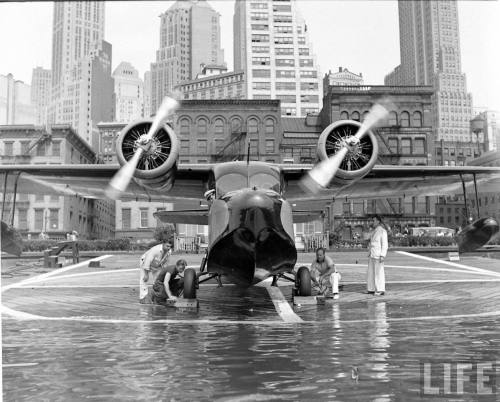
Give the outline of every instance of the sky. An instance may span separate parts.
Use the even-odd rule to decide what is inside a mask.
[[[330,70],[336,71],[340,65],[354,72],[363,74],[365,85],[382,85],[384,77],[399,64],[399,37],[397,0],[354,0],[298,0],[297,4],[306,21],[309,35],[322,75]],[[468,91],[472,93],[474,107],[500,111],[500,47],[498,42],[500,37],[500,1],[458,0],[462,65],[462,71],[466,74]],[[0,74],[12,73],[15,79],[30,83],[33,67],[51,68],[51,32],[53,3],[49,2],[0,3]],[[121,61],[128,61],[143,75],[155,58],[155,53],[159,45],[159,15],[168,9],[172,1],[115,1],[106,3],[105,39],[113,45],[113,70]],[[234,0],[208,1],[221,15],[222,44],[229,69],[233,67],[233,24]]]

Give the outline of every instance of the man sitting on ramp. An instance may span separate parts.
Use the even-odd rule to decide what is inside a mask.
[[[157,276],[152,289],[152,301],[156,304],[164,304],[167,300],[177,300],[177,297],[183,289],[184,284],[183,273],[188,263],[183,259],[179,259],[174,265],[163,266]]]

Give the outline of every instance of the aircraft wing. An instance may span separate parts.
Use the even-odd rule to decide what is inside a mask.
[[[8,173],[7,192],[14,192],[16,177],[20,173],[16,189],[17,193],[27,194],[76,195],[87,198],[106,199],[105,190],[110,180],[120,167],[118,164],[113,165],[99,164],[77,164],[39,165],[16,164],[18,165],[0,165],[0,177],[2,189],[4,185],[5,174]],[[185,164],[178,166],[174,187],[168,192],[146,190],[132,180],[127,189],[120,198],[123,201],[137,200],[141,201],[170,201],[191,199],[196,200],[204,200],[203,195],[205,191],[209,173],[214,165],[208,164]]]
[[[459,176],[463,177],[468,191],[473,191],[473,175],[475,175],[478,187],[488,186],[488,192],[500,192],[500,167],[466,166],[453,167],[443,166],[415,166],[377,165],[364,177],[347,184],[331,184],[330,187],[314,195],[303,190],[300,185],[300,179],[314,165],[280,165],[284,173],[286,183],[285,196],[291,202],[307,201],[330,200],[334,198],[364,199],[401,197],[423,195],[428,196],[457,194],[462,193],[462,182]]]
[[[160,211],[156,212],[152,215],[159,220],[164,223],[179,224],[187,224],[208,225],[208,209],[199,210],[201,209],[188,209],[190,210]]]

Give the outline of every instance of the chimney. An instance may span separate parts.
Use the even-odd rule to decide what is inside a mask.
[[[338,72],[342,72],[342,67],[340,66],[339,65]]]

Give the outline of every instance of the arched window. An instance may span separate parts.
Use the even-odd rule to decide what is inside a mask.
[[[403,127],[409,127],[410,123],[410,116],[408,112],[407,111],[403,111],[401,114],[401,118],[400,125]]]
[[[214,123],[214,134],[217,135],[224,135],[224,122],[221,118],[217,118]]]
[[[231,120],[231,133],[240,133],[242,130],[242,120],[236,117]]]
[[[265,133],[268,134],[274,134],[274,120],[270,118],[267,118],[265,121]]]
[[[207,120],[203,118],[200,118],[197,122],[197,133],[200,135],[206,135],[207,133]]]
[[[184,118],[180,120],[180,134],[183,135],[189,135],[190,131],[190,123],[189,119],[185,118]]]
[[[397,113],[395,111],[391,111],[389,115],[388,122],[389,122],[389,126],[397,126],[398,124],[398,120]]]
[[[417,127],[422,127],[422,115],[419,111],[415,111],[413,114],[413,117],[412,126]]]
[[[250,134],[257,134],[258,132],[258,123],[257,119],[253,118],[249,118],[247,121],[247,133]]]
[[[360,116],[359,112],[355,111],[351,113],[351,119],[355,121],[360,121]]]
[[[342,111],[340,115],[340,119],[343,120],[347,120],[349,119],[349,115],[347,111]]]

